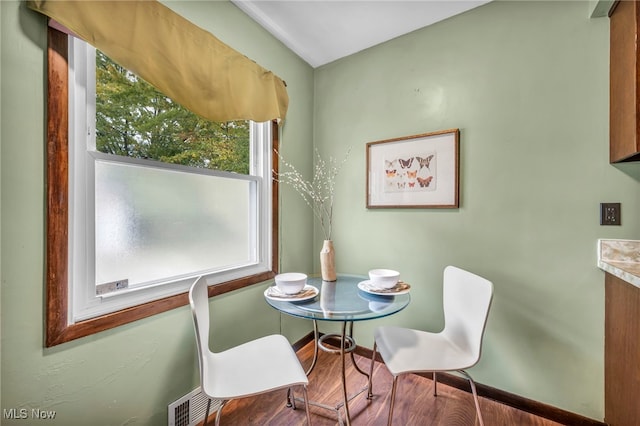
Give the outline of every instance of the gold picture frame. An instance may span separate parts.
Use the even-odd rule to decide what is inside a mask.
[[[367,208],[459,208],[459,128],[439,131],[366,143],[366,166]]]

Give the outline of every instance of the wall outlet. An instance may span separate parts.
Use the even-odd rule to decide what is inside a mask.
[[[621,203],[600,203],[600,225],[621,225]]]

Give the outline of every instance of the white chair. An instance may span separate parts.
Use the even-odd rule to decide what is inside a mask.
[[[462,374],[469,380],[480,425],[483,424],[475,383],[471,377],[465,370],[475,365],[480,359],[483,336],[493,294],[493,283],[472,273],[453,266],[447,266],[444,271],[443,288],[444,328],[441,332],[436,333],[391,326],[381,326],[374,331],[374,344],[371,373],[377,349],[393,378],[388,424],[392,424],[394,404],[397,389],[398,377],[403,374],[433,372],[434,386],[434,396],[437,396],[437,380],[436,373],[442,371],[457,371]],[[372,391],[372,374],[369,374],[369,395]]]
[[[254,340],[221,352],[211,352],[209,344],[209,328],[210,322],[207,284],[205,278],[200,278],[192,286],[189,292],[189,297],[195,329],[202,392],[209,398],[203,425],[206,425],[212,399],[221,400],[214,423],[219,425],[222,408],[231,399],[250,396],[275,390],[300,385],[303,390],[307,424],[311,424],[307,394],[308,379],[293,349],[287,339],[281,335],[271,335]],[[295,409],[295,398],[291,397],[290,401]]]

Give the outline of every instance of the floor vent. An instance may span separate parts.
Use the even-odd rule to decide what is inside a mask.
[[[168,426],[190,426],[195,425],[203,420],[205,415],[208,397],[202,392],[200,386],[190,393],[168,405]],[[210,415],[218,409],[221,401],[217,400],[212,400],[210,410]]]

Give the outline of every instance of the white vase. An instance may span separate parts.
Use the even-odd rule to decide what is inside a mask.
[[[335,264],[335,254],[332,240],[324,240],[322,249],[320,255],[321,273],[323,281],[335,281],[337,280]]]

